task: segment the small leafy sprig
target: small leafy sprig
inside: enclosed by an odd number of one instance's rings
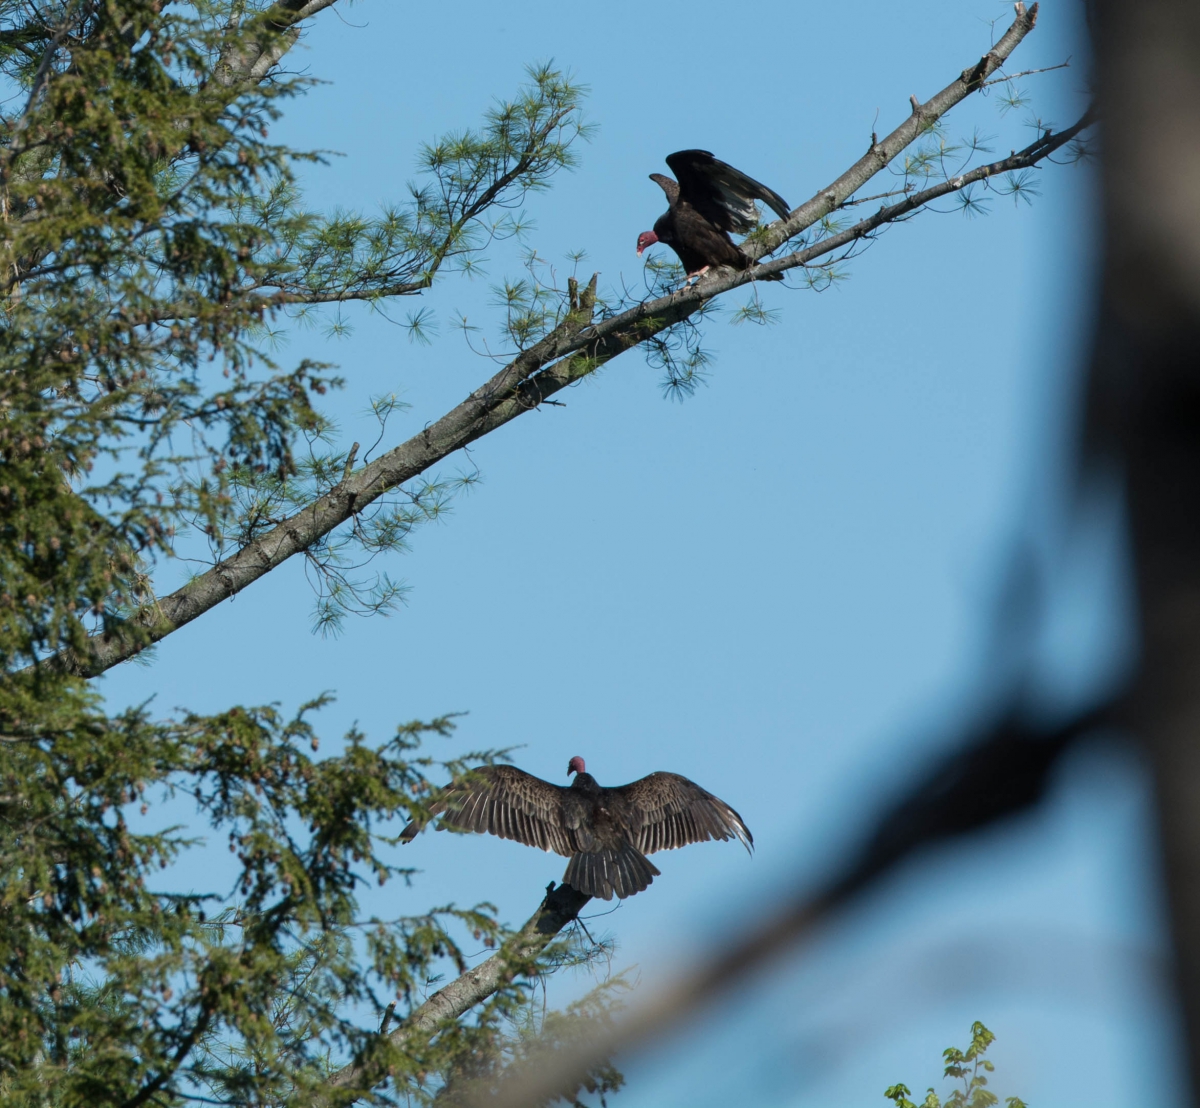
[[[945,1063],[944,1075],[962,1082],[962,1088],[955,1088],[945,1101],[941,1100],[932,1087],[928,1088],[926,1096],[919,1105],[909,1099],[912,1091],[903,1084],[896,1084],[885,1090],[884,1096],[893,1102],[896,1108],[988,1108],[999,1103],[999,1098],[988,1087],[988,1074],[994,1073],[994,1064],[984,1056],[996,1036],[982,1023],[976,1020],[971,1026],[971,1042],[965,1051],[952,1046],[942,1052]],[[1027,1108],[1025,1102],[1016,1097],[1007,1097],[1005,1101],[1006,1108]]]

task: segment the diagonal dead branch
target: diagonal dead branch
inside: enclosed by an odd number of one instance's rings
[[[765,263],[758,268],[757,275],[780,273],[835,251],[856,241],[870,237],[871,233],[883,225],[897,221],[940,198],[961,191],[969,185],[1008,173],[1033,167],[1072,140],[1095,121],[1094,109],[1090,108],[1075,124],[1059,132],[1047,132],[1032,144],[1004,159],[978,167],[966,173],[912,194],[896,204],[884,207],[874,215],[805,249]]]
[[[260,82],[300,38],[303,22],[334,4],[338,0],[280,0],[268,9],[254,16],[243,24],[239,12],[231,16],[228,27],[230,38],[214,70],[214,83],[225,89],[233,89],[244,84]]]
[[[497,953],[441,989],[411,1013],[402,1025],[389,1033],[386,1039],[392,1047],[401,1048],[415,1040],[433,1035],[448,1022],[456,1019],[511,982],[534,971],[537,959],[559,932],[573,921],[591,898],[566,884],[554,888],[552,883],[544,900],[532,917]],[[331,1076],[330,1085],[334,1089],[360,1088],[363,1093],[386,1078],[386,1070],[380,1070],[368,1058],[346,1066]]]
[[[376,499],[590,373],[604,363],[689,317],[714,297],[763,276],[807,263],[817,256],[864,237],[883,223],[894,221],[969,182],[1004,169],[982,167],[960,180],[920,192],[841,233],[804,250],[742,272],[719,269],[689,287],[635,306],[611,318],[592,323],[596,277],[563,322],[433,424],[360,470],[253,542],[161,600],[151,601],[123,627],[94,637],[85,653],[61,652],[45,662],[84,676],[95,676],[158,641],[317,542]],[[1038,7],[1016,3],[1016,19],[992,50],[927,102],[916,101],[909,117],[831,184],[766,231],[762,239],[742,247],[753,257],[762,258],[839,207],[952,107],[976,90],[998,69],[1035,25]],[[1062,145],[1046,135],[1016,157],[1010,169],[1034,164]],[[313,5],[291,3],[296,20]],[[313,0],[326,6],[334,0]]]
[[[659,989],[609,1029],[597,1027],[584,1048],[537,1056],[536,1064],[517,1065],[475,1099],[467,1098],[469,1108],[518,1108],[543,1102],[587,1073],[591,1067],[624,1049],[642,1050],[663,1039],[734,988],[745,987],[755,974],[814,935],[836,912],[848,906],[855,897],[923,850],[953,841],[1037,806],[1046,794],[1062,755],[1099,729],[1121,725],[1129,709],[1119,698],[1084,712],[1047,734],[1013,718],[1004,718],[939,763],[879,819],[859,854],[816,891],[780,896],[783,904],[727,945]]]
[[[355,473],[348,474],[334,489],[177,591],[143,608],[121,632],[92,639],[87,657],[60,654],[54,662],[81,676],[93,676],[129,657],[210,609],[292,556],[304,550],[379,497],[493,428],[488,418],[497,409],[510,412],[508,418],[537,405],[521,387],[530,375],[572,350],[580,332],[593,318],[598,274],[578,297],[578,304],[552,332],[524,352],[447,415],[411,439]]]
[[[7,183],[11,167],[27,149],[21,138],[49,81],[54,61],[63,43],[78,22],[88,14],[88,8],[85,4],[79,11],[72,13],[65,12],[62,20],[44,51],[37,70],[33,78],[24,108],[13,127],[0,164],[0,185]]]
[[[963,70],[958,78],[923,104],[913,97],[912,114],[881,142],[875,142],[861,158],[830,185],[791,213],[787,219],[771,225],[763,240],[743,248],[753,257],[758,258],[772,252],[786,241],[833,211],[895,158],[938,119],[972,93],[980,89],[984,81],[999,69],[1037,22],[1038,4],[1034,3],[1027,10],[1023,2],[1014,4],[1016,18],[997,44],[972,67]]]

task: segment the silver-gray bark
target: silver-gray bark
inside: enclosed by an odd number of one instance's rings
[[[336,487],[176,591],[145,606],[123,630],[93,638],[85,655],[61,654],[51,661],[80,675],[92,677],[133,656],[230,597],[324,537],[380,497],[488,433],[523,414],[608,361],[698,311],[706,301],[764,275],[801,265],[857,239],[957,187],[949,184],[928,190],[869,218],[833,239],[741,273],[718,270],[685,289],[635,306],[611,318],[593,322],[597,278],[582,292],[574,291],[570,310],[559,326],[512,361],[465,400],[421,432],[345,478]],[[867,153],[831,184],[769,229],[761,242],[744,247],[757,258],[771,252],[841,206],[947,111],[983,86],[1036,24],[1038,5],[1015,4],[1015,21],[989,52],[924,104],[912,97],[912,111],[906,120],[883,140],[873,140]],[[977,178],[1035,163],[1068,140],[1062,135],[1045,137],[1011,159],[975,171]],[[294,4],[298,12],[312,5]]]
[[[403,1047],[413,1039],[431,1035],[447,1023],[455,1020],[519,977],[535,973],[537,959],[560,931],[574,920],[590,898],[567,885],[549,889],[537,911],[514,936],[509,939],[496,954],[466,972],[434,994],[414,1011],[400,1026],[388,1034],[389,1041],[396,1047]],[[341,1069],[331,1078],[330,1085],[337,1089],[360,1088],[363,1092],[384,1080],[386,1075],[372,1074],[368,1066],[356,1062]]]

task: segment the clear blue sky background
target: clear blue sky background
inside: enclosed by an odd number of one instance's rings
[[[381,739],[402,719],[468,711],[447,751],[517,745],[520,766],[557,782],[575,753],[607,784],[667,768],[690,776],[740,809],[760,844],[754,859],[727,843],[658,856],[662,879],[595,925],[617,939],[616,968],[636,964],[644,986],[843,858],[879,808],[1027,673],[1046,712],[1085,702],[1131,655],[1118,509],[1104,489],[1069,514],[1062,466],[1087,321],[1093,182],[1088,169],[1048,167],[1033,208],[997,198],[987,219],[930,214],[884,235],[831,293],[765,290],[781,321],[770,329],[706,325],[716,364],[709,384],[683,405],[661,398],[657,373],[632,352],[550,407],[488,436],[471,454],[485,482],[387,568],[412,586],[407,606],[392,618],[352,621],[337,640],[311,634],[312,597],[299,563],[288,565],[162,645],[152,666],[125,666],[101,682],[113,704],[145,699],[203,710],[337,693],[321,727],[332,738],[353,723]],[[939,1054],[980,1018],[997,1033],[998,1091],[1045,1107],[1181,1103],[1145,779],[1129,755],[1099,749],[1072,758],[1045,809],[1016,825],[907,867],[787,965],[665,1054],[633,1061],[620,1105],[875,1105],[894,1081],[941,1089]],[[633,244],[664,207],[648,175],[672,149],[705,146],[800,204],[905,116],[910,92],[927,98],[983,53],[1012,11],[989,0],[892,3],[629,4],[412,5],[365,0],[319,19],[294,59],[327,83],[291,106],[276,138],[345,155],[304,173],[313,205],[365,209],[403,198],[421,140],[469,125],[520,81],[523,64],[553,58],[591,87],[587,114],[600,127],[578,170],[529,203],[533,245],[550,261],[582,248],[605,282],[641,279]],[[431,348],[409,344],[402,329],[355,311],[351,337],[327,342],[319,328],[295,333],[285,354],[339,361],[350,387],[332,402],[346,441],[371,441],[367,396],[395,392],[413,407],[389,428],[390,444],[441,414],[490,373],[448,325],[456,309],[492,328],[489,281],[449,278],[424,300],[444,323]],[[510,922],[525,919],[563,860],[490,838],[423,835],[403,857],[424,869],[410,893],[390,887],[367,908],[390,913],[491,899]],[[1022,81],[1046,121],[1070,123],[1084,101],[1086,48],[1075,3],[1048,0],[1013,69],[1075,61],[1071,69]],[[998,648],[991,632],[1012,553],[1026,545],[1047,582],[1045,620],[1014,647]],[[976,97],[949,117],[950,134],[995,133],[1000,153],[1029,140],[1022,111],[1001,119],[995,98]],[[196,890],[226,887],[220,844],[188,871]],[[495,250],[489,279],[519,272],[515,252]],[[584,982],[556,982],[550,999],[570,997]]]

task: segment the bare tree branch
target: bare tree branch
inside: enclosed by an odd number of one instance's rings
[[[494,955],[465,973],[437,992],[411,1013],[401,1026],[390,1032],[386,1037],[393,1046],[402,1047],[411,1040],[431,1035],[448,1022],[456,1019],[520,976],[530,974],[538,957],[561,930],[573,921],[591,898],[564,884],[554,888],[552,884],[537,911],[515,935]],[[357,1062],[342,1068],[330,1080],[331,1088],[360,1088],[363,1093],[386,1078],[386,1074],[374,1071],[369,1063]]]
[[[864,236],[885,222],[895,220],[959,187],[950,182],[909,198],[808,249],[743,272],[717,270],[690,286],[592,324],[596,278],[556,329],[521,354],[462,402],[423,431],[339,483],[335,488],[175,592],[144,607],[124,628],[94,637],[85,655],[62,652],[47,662],[84,676],[93,676],[134,655],[215,606],[325,536],[376,499],[590,373],[600,365],[690,316],[714,297],[768,274],[794,267]],[[1038,5],[1015,4],[1016,19],[993,49],[925,104],[914,98],[909,117],[831,184],[743,249],[758,259],[834,211],[953,106],[982,86],[1036,24]],[[1062,144],[1046,136],[1016,157],[1013,167],[1032,164]],[[980,177],[1002,171],[982,166]],[[310,5],[295,5],[296,11],[306,11]]]
[[[981,87],[989,87],[1014,81],[1024,77],[1050,72],[1070,67],[1070,57],[1065,62],[1050,66],[1026,70],[985,81]]]
[[[84,4],[77,12],[64,13],[62,22],[56,29],[44,51],[37,70],[33,78],[24,108],[14,125],[0,165],[0,185],[7,182],[11,165],[24,153],[26,148],[18,141],[27,127],[37,104],[49,81],[54,61],[62,44],[76,24],[89,14],[90,5]]]
[[[239,85],[261,81],[300,38],[302,22],[335,4],[338,0],[280,0],[268,9],[255,15],[243,25],[241,13],[235,12],[229,22],[230,39],[213,71],[216,84],[226,89],[232,89]]]
[[[783,272],[868,237],[881,226],[896,221],[942,197],[959,192],[968,186],[1007,173],[1033,167],[1073,139],[1096,121],[1094,110],[1090,108],[1074,125],[1060,132],[1047,132],[1033,143],[1007,158],[982,166],[926,189],[912,193],[898,203],[882,208],[874,215],[801,251],[763,263],[755,272],[757,276]]]
[[[912,111],[909,117],[881,142],[873,141],[866,154],[829,186],[791,213],[787,220],[773,224],[761,241],[743,248],[753,257],[758,258],[774,251],[784,242],[830,213],[885,167],[933,123],[970,94],[980,89],[985,81],[999,69],[1037,22],[1038,4],[1034,3],[1027,10],[1023,2],[1014,4],[1016,18],[997,44],[972,67],[963,70],[959,77],[925,103],[911,96]]]

